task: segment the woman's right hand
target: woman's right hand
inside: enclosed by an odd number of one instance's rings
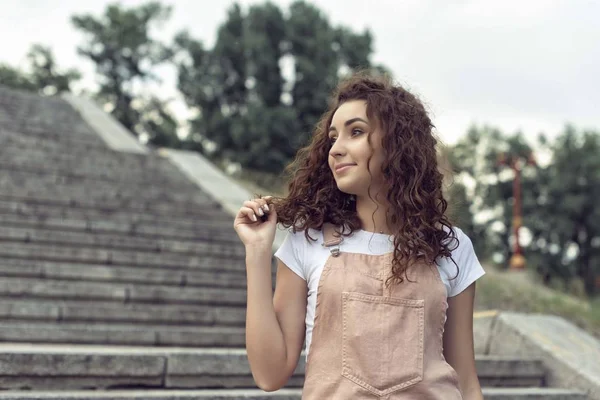
[[[239,237],[246,247],[265,246],[271,249],[275,236],[277,221],[277,214],[275,208],[272,204],[268,206],[268,202],[272,197],[267,195],[265,198],[261,198],[245,201],[236,216],[234,222],[234,228]],[[263,215],[268,218],[263,222],[262,219]]]

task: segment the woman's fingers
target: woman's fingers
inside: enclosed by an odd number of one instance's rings
[[[245,201],[243,205],[246,213],[249,219],[255,222],[261,217],[265,216],[270,210],[266,200],[262,199],[255,199],[253,200]]]
[[[244,207],[251,209],[253,213],[253,215],[257,216],[261,216],[265,214],[261,211],[260,206],[258,203],[252,200],[251,200],[249,201],[244,202]]]
[[[257,216],[256,218],[255,212],[252,208],[246,207],[242,207],[239,213],[240,217],[243,216],[245,216],[250,220],[254,222],[258,221],[257,220]]]

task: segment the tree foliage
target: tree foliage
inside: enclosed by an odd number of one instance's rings
[[[4,64],[0,64],[0,85],[2,85],[16,89],[38,92],[45,95],[52,95],[61,93],[71,91],[71,84],[82,78],[80,72],[75,69],[70,69],[63,72],[58,68],[53,52],[49,47],[38,44],[34,44],[27,54],[27,67],[23,70],[18,69]]]
[[[0,85],[16,89],[24,90],[29,91],[35,91],[37,88],[33,83],[28,75],[22,72],[18,69],[6,64],[0,64]]]
[[[569,125],[551,146],[552,160],[540,178],[542,188],[537,193],[537,208],[534,216],[528,222],[535,238],[530,249],[534,256],[532,264],[537,265],[541,273],[548,277],[555,276],[567,281],[577,277],[583,280],[587,293],[592,293],[598,289],[596,283],[600,273],[600,186],[600,132],[588,130],[580,131]]]
[[[583,280],[587,293],[593,293],[598,290],[596,282],[600,272],[600,204],[597,200],[600,194],[600,133],[592,131],[577,132],[573,126],[567,126],[562,134],[551,144],[543,134],[535,140],[535,151],[522,134],[504,135],[499,130],[488,127],[472,127],[464,138],[457,143],[450,152],[453,166],[462,176],[473,183],[474,213],[488,216],[467,226],[467,231],[476,244],[480,240],[486,247],[478,249],[484,257],[494,254],[501,254],[506,266],[512,253],[513,232],[512,227],[514,195],[513,190],[514,173],[504,172],[507,167],[498,162],[501,154],[509,155],[504,160],[510,163],[510,157],[517,157],[523,160],[531,159],[530,154],[548,152],[551,160],[547,165],[524,166],[521,183],[523,227],[531,234],[531,242],[524,248],[529,267],[535,268],[545,280],[558,279],[566,283],[576,278]]]
[[[180,33],[175,40],[177,50],[186,56],[178,63],[179,87],[189,106],[199,110],[198,117],[191,122],[193,147],[216,159],[224,159],[239,163],[242,167],[278,173],[289,162],[300,146],[306,143],[318,119],[327,106],[328,97],[344,69],[371,67],[369,57],[372,51],[372,37],[370,32],[354,33],[349,28],[333,26],[319,9],[303,0],[292,3],[286,16],[275,4],[267,3],[250,6],[246,13],[237,3],[229,9],[226,21],[219,28],[215,45],[211,50],[185,32]]]
[[[162,102],[138,94],[135,89],[150,80],[158,81],[158,77],[153,73],[153,68],[169,59],[171,55],[169,47],[152,37],[149,33],[153,27],[158,26],[169,18],[172,9],[157,2],[150,2],[136,7],[126,8],[118,3],[107,6],[103,16],[99,17],[87,14],[73,16],[71,20],[74,26],[86,35],[87,39],[84,45],[78,48],[78,52],[95,63],[100,80],[97,96],[99,100],[112,105],[112,115],[135,135],[148,134],[151,143],[158,144],[167,142],[174,143],[178,142],[176,132],[177,124],[162,124],[159,132],[146,132],[153,124],[148,122],[148,117],[143,113],[155,113],[163,115],[162,122],[174,119],[165,108]],[[145,106],[137,108],[133,102],[138,97]],[[157,143],[152,142],[156,137]]]

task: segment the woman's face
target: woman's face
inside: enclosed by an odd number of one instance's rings
[[[351,100],[340,105],[333,116],[329,131],[329,137],[331,145],[329,153],[328,162],[339,190],[345,193],[357,195],[357,197],[368,196],[368,189],[371,184],[371,195],[374,196],[380,189],[383,183],[383,176],[381,170],[384,159],[383,150],[381,145],[382,133],[378,123],[367,118],[367,103],[363,100]],[[371,144],[368,142],[370,136]]]

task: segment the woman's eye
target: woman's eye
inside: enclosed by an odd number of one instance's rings
[[[351,134],[353,136],[358,135],[363,133],[362,129],[356,128],[354,129],[352,129]],[[330,137],[329,140],[330,144],[333,144],[336,140],[338,138],[334,137]]]

